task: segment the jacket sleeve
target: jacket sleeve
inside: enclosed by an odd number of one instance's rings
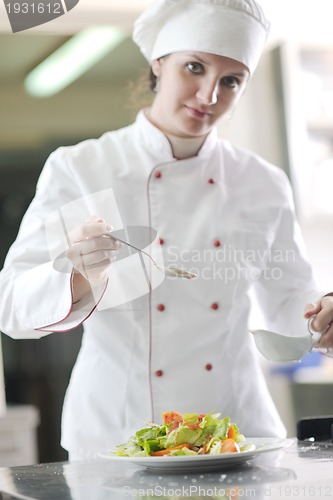
[[[69,330],[74,328],[84,321],[96,307],[96,293],[73,305],[72,286],[72,272],[58,272],[54,267],[45,231],[45,222],[48,216],[60,207],[82,195],[79,189],[79,184],[75,178],[67,161],[66,148],[60,148],[50,156],[45,165],[38,182],[35,196],[22,220],[16,240],[11,247],[6,258],[4,267],[0,274],[0,330],[14,338],[39,338],[51,332]]]
[[[327,292],[319,289],[313,271],[306,254],[306,250],[301,231],[296,219],[293,197],[291,187],[287,178],[283,174],[284,184],[284,199],[271,250],[271,255],[279,255],[279,258],[269,263],[269,272],[263,273],[258,281],[256,281],[254,287],[260,307],[264,313],[268,329],[291,336],[298,336],[308,333],[307,321],[304,317],[304,306],[308,303],[316,301]]]

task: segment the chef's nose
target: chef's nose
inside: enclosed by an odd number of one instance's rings
[[[199,89],[197,93],[197,98],[199,98],[202,103],[206,105],[211,105],[216,104],[218,96],[218,92],[219,82],[215,83],[216,82],[212,83],[203,83],[203,84]]]

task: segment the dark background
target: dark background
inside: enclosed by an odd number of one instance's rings
[[[36,405],[40,415],[40,423],[37,430],[38,442],[38,462],[47,462],[67,460],[67,452],[60,447],[60,432],[62,403],[73,365],[80,347],[82,334],[82,327],[69,332],[52,334],[37,340],[14,340],[6,335],[2,335],[2,339],[7,405],[22,404]],[[40,172],[48,155],[56,147],[52,146],[38,152],[29,151],[20,153],[2,153],[0,160],[1,171],[0,194],[0,222],[1,232],[0,255],[0,269],[2,268],[5,257],[10,246],[17,234],[21,220],[35,192],[36,183]]]

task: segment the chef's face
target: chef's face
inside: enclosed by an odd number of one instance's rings
[[[249,76],[249,72],[245,65],[232,59],[217,55],[199,52],[178,52],[152,62],[152,69],[159,81],[159,88],[149,112],[150,119],[166,133],[185,138],[206,136],[220,118],[232,110],[245,88]]]

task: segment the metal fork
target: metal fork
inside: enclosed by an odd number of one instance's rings
[[[149,257],[156,268],[167,276],[183,278],[190,279],[196,278],[198,276],[196,274],[173,266],[163,267],[158,264],[150,254],[130,243],[122,239],[117,236],[114,236],[110,234],[104,234],[103,237],[108,237],[114,240],[114,241],[118,241]]]

